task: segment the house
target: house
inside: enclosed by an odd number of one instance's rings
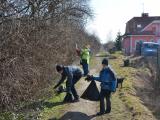
[[[124,36],[123,34],[123,39],[122,46],[125,54],[127,55],[134,54],[136,49],[136,43],[140,41],[147,42],[156,42],[160,43],[160,16],[149,16],[148,13],[142,13],[142,16],[140,17],[134,17],[126,23],[126,28]]]

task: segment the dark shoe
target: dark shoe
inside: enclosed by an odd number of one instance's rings
[[[71,99],[65,99],[64,98],[63,103],[71,103],[75,100]]]
[[[73,102],[79,102],[79,99],[74,99]]]
[[[110,113],[111,111],[110,110],[106,110],[105,113],[106,114]]]
[[[63,100],[63,103],[72,103],[74,101],[72,100],[68,100],[70,101]]]
[[[103,112],[99,112],[95,115],[99,116],[105,114]]]

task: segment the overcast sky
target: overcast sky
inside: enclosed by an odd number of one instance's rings
[[[160,16],[160,0],[91,0],[90,5],[93,10],[93,11],[95,14],[93,20],[88,22],[88,24],[86,28],[90,33],[93,33],[97,35],[100,39],[102,43],[106,43],[109,38],[115,39],[117,32],[120,31],[123,35],[125,30],[125,25],[127,21],[136,16],[141,16],[143,9],[145,13],[149,13],[150,16]]]

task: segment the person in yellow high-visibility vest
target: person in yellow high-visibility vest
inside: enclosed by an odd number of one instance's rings
[[[84,48],[80,50],[77,48],[76,49],[77,52],[80,57],[81,58],[80,63],[82,66],[84,74],[84,76],[88,75],[89,71],[89,67],[90,57],[90,46],[88,45],[86,45],[85,48]]]

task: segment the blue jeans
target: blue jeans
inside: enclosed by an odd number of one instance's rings
[[[84,74],[84,76],[88,75],[89,71],[89,66],[87,62],[82,60],[82,66]]]
[[[110,102],[111,91],[107,90],[101,89],[100,96],[100,112],[102,113],[106,112],[104,111],[110,112],[111,110],[111,100]],[[104,100],[106,97],[106,111],[105,109],[105,104]]]

